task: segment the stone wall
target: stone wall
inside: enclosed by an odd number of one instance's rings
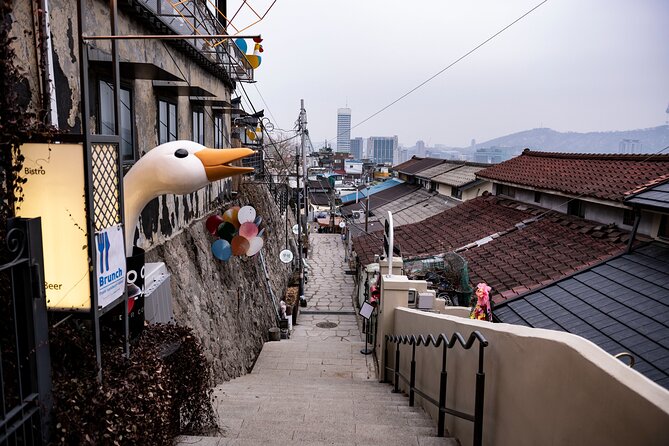
[[[250,371],[263,344],[268,339],[268,328],[276,326],[276,314],[265,279],[259,255],[252,257],[233,257],[227,262],[218,261],[211,255],[210,246],[214,239],[205,228],[206,217],[191,225],[169,240],[147,252],[147,262],[164,261],[172,276],[171,283],[174,312],[177,322],[192,327],[205,348],[205,354],[212,367],[214,383],[218,383],[244,374]],[[263,254],[266,260],[272,288],[277,296],[281,297],[293,267],[279,261],[279,252],[285,248],[285,221],[265,186],[243,183],[238,196],[234,201],[224,205],[215,212],[221,212],[233,205],[253,205],[262,219],[265,229]],[[295,220],[289,215],[289,229]],[[294,244],[292,232],[288,239]]]

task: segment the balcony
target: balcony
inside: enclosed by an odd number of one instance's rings
[[[204,0],[184,0],[180,1],[160,0],[125,0],[119,4],[129,8],[147,25],[158,34],[191,35],[217,35],[226,34],[225,28],[217,19],[214,12],[208,8],[208,3]],[[248,62],[245,56],[234,43],[233,39],[184,39],[173,41],[173,44],[183,51],[206,69],[223,79],[232,82],[253,82],[253,69]]]

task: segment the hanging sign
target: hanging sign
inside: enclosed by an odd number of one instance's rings
[[[26,218],[41,217],[44,265],[44,284],[48,309],[90,311],[91,293],[89,278],[88,243],[85,203],[85,198],[83,148],[82,144],[23,144],[20,149],[21,154],[25,157],[20,175],[27,180],[23,187],[22,192],[18,193],[15,212],[17,216]]]
[[[98,304],[103,308],[111,303],[123,294],[125,288],[126,276],[126,266],[125,249],[123,237],[123,231],[121,225],[116,225],[99,232],[95,235],[95,239],[97,252],[96,273],[97,273],[96,280],[98,292]]]
[[[293,254],[290,250],[286,249],[280,252],[280,260],[284,263],[290,263],[293,259]]]

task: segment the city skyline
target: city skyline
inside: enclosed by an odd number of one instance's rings
[[[398,135],[403,145],[413,145],[417,140],[457,147],[469,146],[471,139],[483,141],[520,131],[537,128],[579,132],[642,129],[664,124],[669,96],[669,63],[663,43],[669,40],[669,3],[658,0],[635,2],[608,0],[548,2],[449,69],[363,124],[358,125],[473,49],[539,3],[539,1],[517,0],[503,3],[480,1],[457,4],[429,0],[407,6],[373,0],[362,2],[341,1],[337,8],[300,0],[277,4],[253,32],[262,33],[264,49],[263,64],[255,73],[257,85],[246,89],[257,107],[266,108],[276,127],[291,128],[299,110],[299,99],[304,99],[310,117],[309,126],[312,141],[336,141],[333,111],[345,105],[353,110],[351,136]],[[335,37],[322,31],[322,23],[341,23],[347,31]],[[310,66],[325,69],[297,72],[286,67],[297,66],[306,53]],[[299,29],[285,26],[297,12],[308,18]],[[402,32],[392,36],[384,31],[390,26],[401,26]]]

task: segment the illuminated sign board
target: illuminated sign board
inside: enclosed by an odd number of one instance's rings
[[[90,311],[91,296],[90,292],[87,225],[86,224],[83,148],[81,144],[23,144],[20,150],[25,158],[20,175],[27,179],[22,192],[23,201],[17,202],[16,216],[28,218],[41,217],[44,261],[44,283],[48,309],[59,310]]]

